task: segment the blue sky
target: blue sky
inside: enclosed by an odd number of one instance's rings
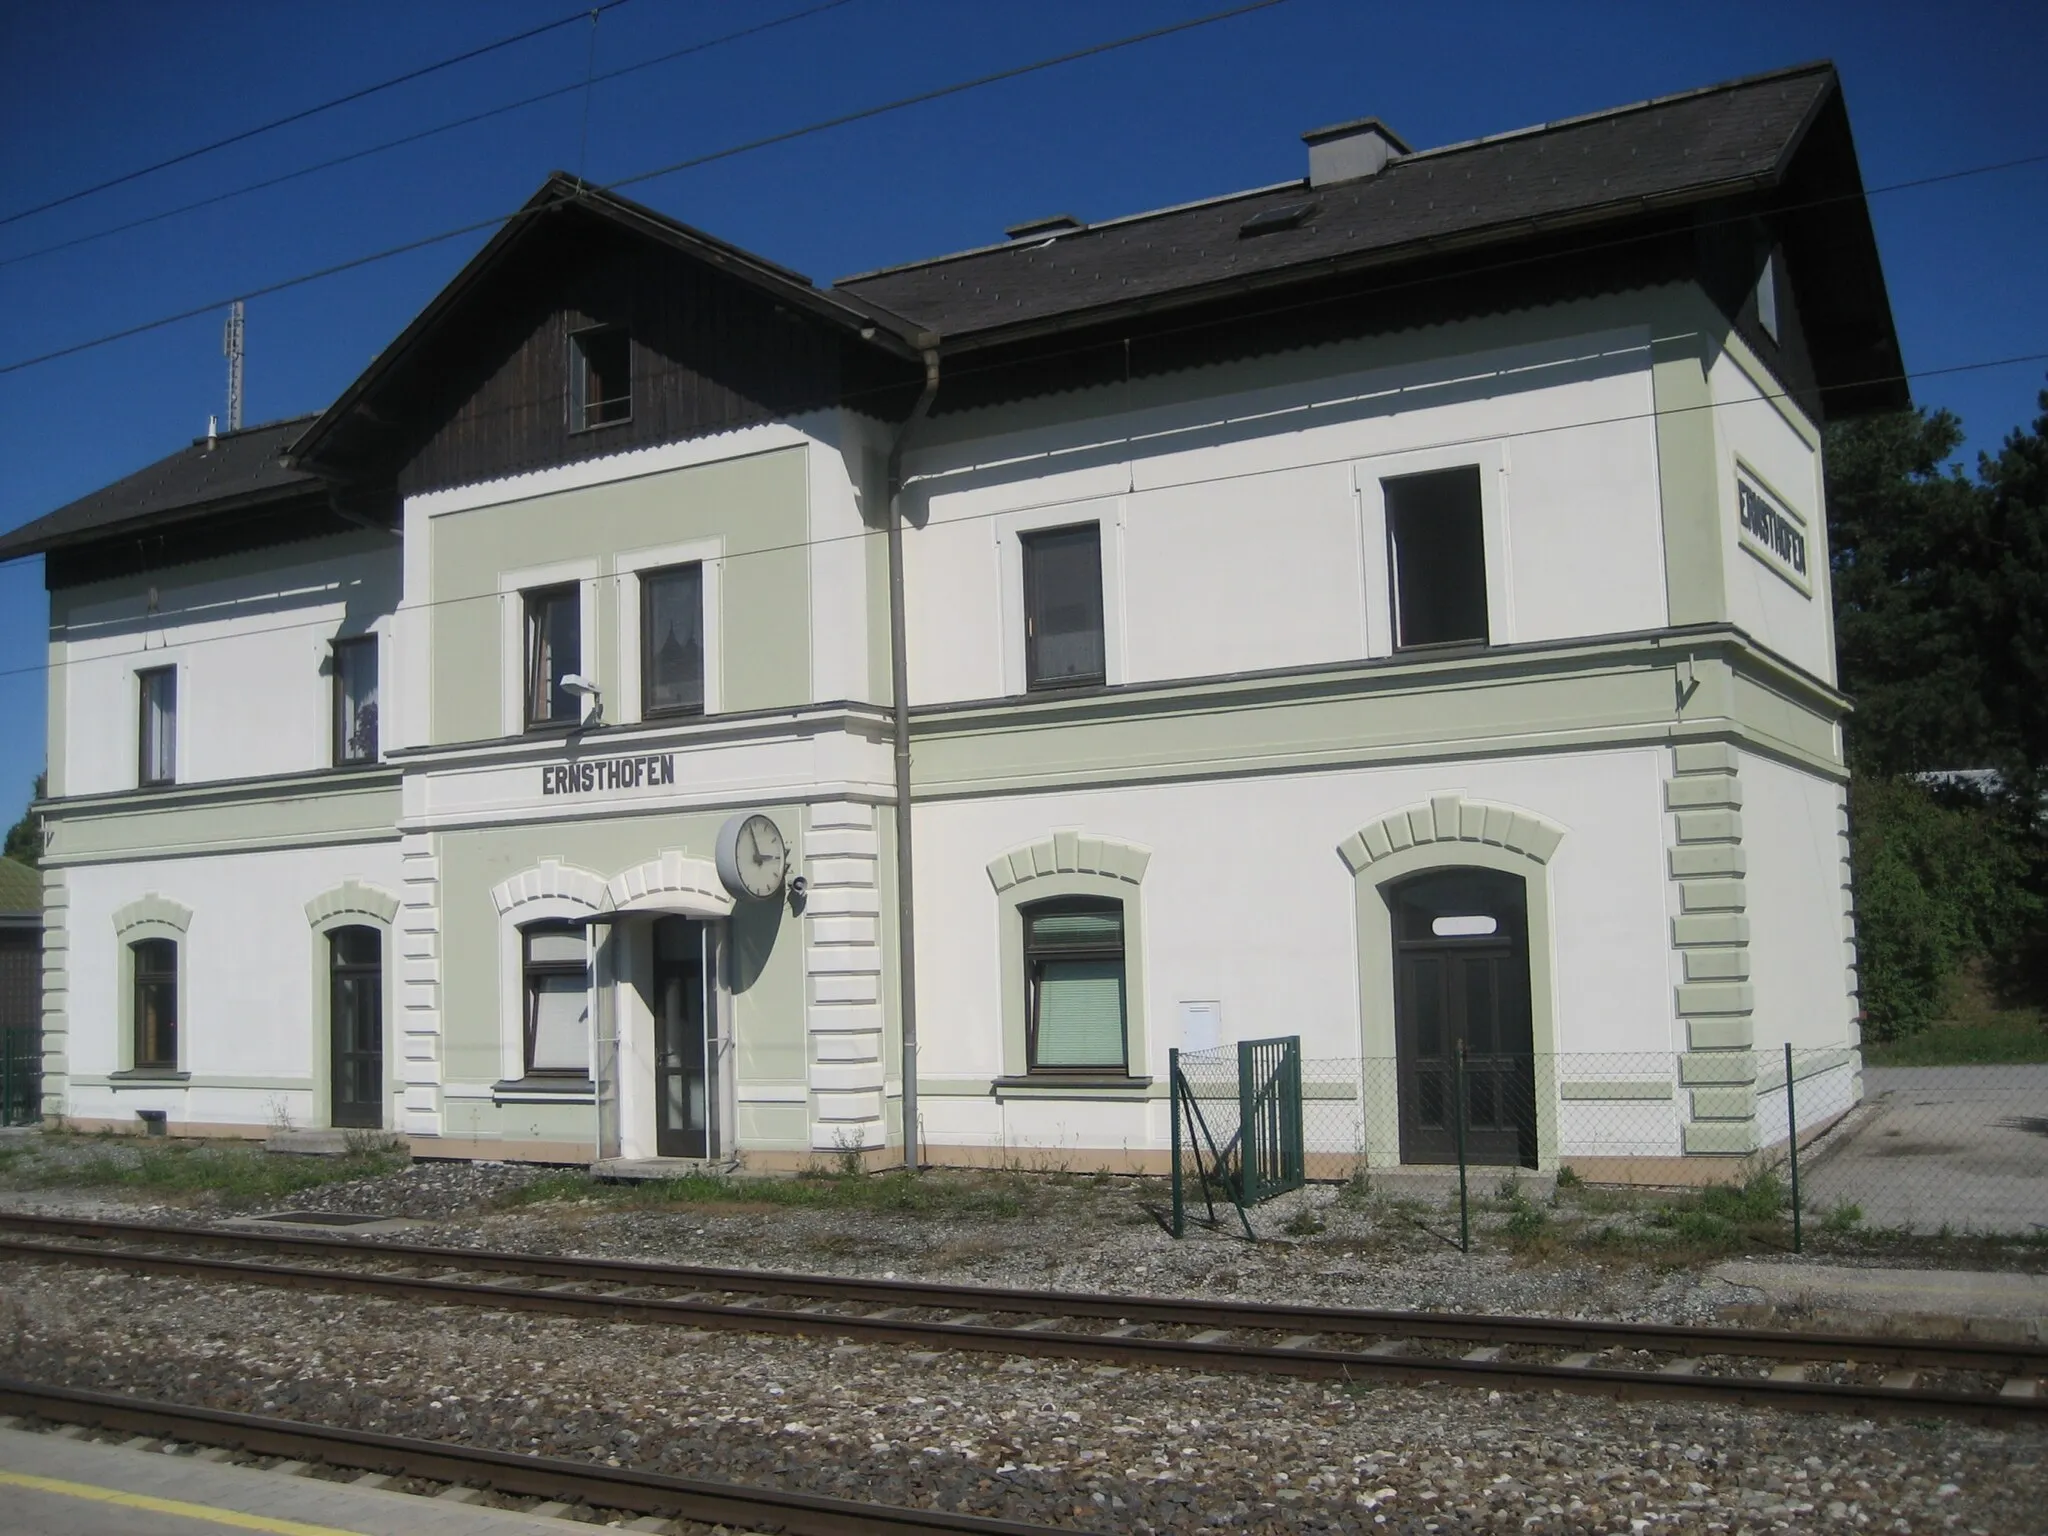
[[[1004,225],[1055,211],[1101,218],[1295,176],[1306,168],[1299,133],[1333,120],[1379,114],[1419,149],[1825,56],[1841,67],[1867,185],[1874,188],[2048,151],[2048,6],[1837,3],[1377,5],[1352,0],[1293,0],[1257,14],[630,188],[631,195],[820,279],[999,239]],[[585,77],[593,34],[582,22],[455,69],[0,229],[0,365],[513,209],[556,167],[605,181],[909,93],[1222,7],[1226,0],[848,0],[792,25],[598,86],[566,95],[398,150],[49,255],[43,248]],[[76,0],[60,7],[0,4],[0,216],[569,12],[567,1],[303,0]],[[0,377],[0,527],[15,526],[178,449],[223,405],[217,313]],[[1873,209],[1908,368],[1923,371],[2048,350],[2048,287],[2039,276],[2048,216],[2048,163],[1874,196]],[[250,304],[246,416],[251,423],[321,408],[487,238],[479,232]],[[42,760],[45,620],[39,561],[0,567],[0,823],[13,819]],[[596,26],[596,70],[613,69],[814,4],[817,0],[626,0]],[[1916,379],[1915,398],[1959,412],[1975,452],[2032,418],[2047,368],[2035,363]]]

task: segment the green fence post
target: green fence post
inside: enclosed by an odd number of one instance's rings
[[[1467,1175],[1466,1128],[1466,1052],[1463,1040],[1458,1043],[1456,1071],[1454,1124],[1459,1173],[1460,1241],[1461,1251],[1469,1253],[1469,1219]]]
[[[1784,1047],[1785,1081],[1788,1122],[1788,1150],[1793,1232],[1793,1251],[1797,1254],[1802,1253],[1802,1218],[1798,1163],[1798,1131],[1797,1127],[1793,1048],[1789,1040]]]
[[[1184,1237],[1184,1211],[1181,1160],[1181,1092],[1180,1048],[1169,1048],[1169,1100],[1172,1123],[1171,1140],[1171,1166],[1172,1236],[1177,1239]]]

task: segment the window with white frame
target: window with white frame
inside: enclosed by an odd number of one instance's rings
[[[1021,533],[1025,630],[1026,686],[1032,690],[1101,685],[1106,679],[1101,533],[1098,522]]]
[[[337,766],[373,762],[378,757],[378,643],[375,636],[363,636],[333,642],[333,721],[334,761]]]
[[[138,782],[143,786],[166,785],[176,782],[176,728],[177,712],[176,667],[159,667],[138,672],[139,724]]]
[[[523,1068],[525,1076],[587,1076],[589,1066],[589,1005],[590,983],[589,948],[583,927],[566,921],[541,921],[521,929],[524,1018]]]
[[[1490,642],[1481,470],[1476,464],[1389,478],[1382,481],[1391,572],[1394,643],[1397,649]]]
[[[631,416],[630,334],[620,327],[601,327],[578,331],[570,336],[571,429],[581,430],[628,421]]]
[[[640,574],[641,609],[640,654],[643,717],[705,711],[704,569],[700,561]]]
[[[581,603],[578,585],[570,583],[524,592],[525,667],[524,710],[528,729],[574,724],[581,718],[581,698],[565,684],[581,670]]]

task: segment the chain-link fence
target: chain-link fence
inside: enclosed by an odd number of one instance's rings
[[[1451,1050],[1434,1057],[1306,1058],[1299,1061],[1301,1166],[1308,1181],[1353,1183],[1455,1214],[1460,1188],[1492,1200],[1502,1187],[1546,1196],[1557,1187],[1693,1192],[1749,1190],[1749,1208],[1775,1207],[1790,1247],[1820,1229],[1928,1236],[1972,1234],[2048,1241],[2048,1066],[1869,1068],[1852,1047],[1779,1048],[1712,1051],[1482,1055]],[[1239,1135],[1243,1086],[1235,1047],[1179,1057],[1194,1115],[1222,1154]],[[1183,1184],[1199,1193],[1212,1150],[1188,1133],[1177,1144]]]

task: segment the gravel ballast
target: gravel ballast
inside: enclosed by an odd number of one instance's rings
[[[1200,1375],[453,1309],[17,1264],[7,1264],[5,1371],[51,1382],[734,1481],[767,1482],[887,1503],[932,1505],[1100,1530],[1686,1532],[1836,1529],[2005,1533],[2042,1530],[2048,1495],[2042,1435],[1941,1423],[1870,1422],[1697,1405]]]

